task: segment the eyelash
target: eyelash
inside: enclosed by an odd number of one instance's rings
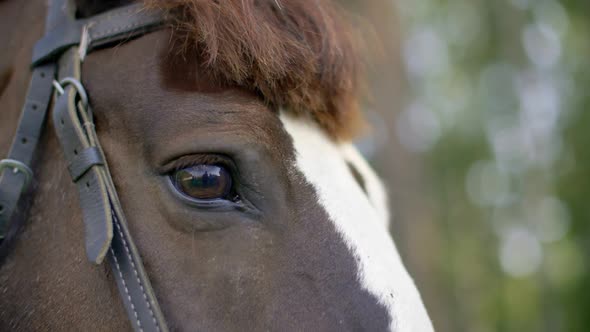
[[[231,159],[227,156],[216,154],[196,154],[192,155],[186,155],[167,163],[157,171],[162,175],[169,175],[176,171],[186,168],[203,164],[220,166],[226,168],[235,180],[237,173],[237,168]]]

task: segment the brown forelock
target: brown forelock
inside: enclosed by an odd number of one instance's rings
[[[344,14],[329,0],[226,0],[222,1],[200,0],[173,0],[169,1],[145,0],[146,5],[151,8],[162,8],[169,11],[175,19],[175,36],[183,46],[176,49],[189,59],[202,62],[204,69],[221,84],[243,87],[260,95],[266,103],[300,114],[309,114],[335,139],[350,139],[363,125],[358,99],[360,62],[357,55],[356,40],[353,36],[350,22],[344,19]]]
[[[296,331],[307,330],[387,330],[391,318],[386,309],[359,282],[358,263],[318,200],[314,189],[294,165],[295,153],[290,137],[285,131],[277,114],[250,92],[236,88],[221,88],[210,84],[194,65],[168,56],[170,31],[159,31],[117,47],[98,51],[87,56],[82,73],[96,117],[96,125],[133,235],[165,315],[173,330],[239,331],[250,330]],[[84,231],[74,187],[71,183],[53,131],[47,130],[38,192],[31,211],[34,215],[8,263],[0,271],[2,298],[0,302],[0,330],[120,330],[129,324],[107,265],[93,266],[85,260],[83,237]],[[215,211],[189,206],[177,197],[168,185],[161,166],[171,160],[192,154],[222,154],[231,158],[239,171],[234,175],[240,195],[250,208]],[[185,84],[169,85],[168,79],[184,80]]]

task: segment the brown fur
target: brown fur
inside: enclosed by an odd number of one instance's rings
[[[202,81],[193,82],[191,64],[166,64],[171,32],[163,29],[119,46],[96,51],[88,55],[82,69],[82,77],[93,107],[97,130],[133,236],[169,326],[174,331],[385,331],[392,323],[387,309],[360,284],[358,262],[319,201],[315,190],[296,167],[294,146],[277,113],[270,110],[253,94],[238,88],[220,89],[210,85],[206,76],[195,73]],[[27,225],[6,263],[0,267],[0,331],[126,331],[130,326],[108,265],[94,266],[86,260],[84,250],[84,230],[77,195],[56,137],[50,117],[42,142],[36,189]],[[236,167],[236,189],[251,208],[215,210],[197,208],[179,199],[170,188],[162,166],[174,160],[197,154],[222,154],[231,158]],[[0,114],[0,125],[7,119],[6,113],[19,113],[15,106]],[[24,91],[27,82],[11,81],[9,85]],[[27,73],[25,61],[13,69],[16,74]],[[182,82],[170,88],[166,82],[171,77]],[[41,12],[40,0],[32,11]],[[31,32],[40,34],[39,22]],[[9,135],[1,135],[0,142],[10,139]],[[3,95],[7,99],[18,99],[16,95]]]
[[[337,331],[382,331],[389,327],[393,318],[382,304],[360,284],[358,262],[318,200],[316,191],[295,166],[295,149],[277,114],[264,105],[256,95],[241,88],[219,88],[200,72],[196,62],[169,61],[171,31],[163,29],[119,46],[95,51],[84,60],[82,77],[93,107],[98,134],[106,155],[130,228],[171,330],[204,331],[299,331],[314,330]],[[0,266],[0,331],[124,331],[130,326],[108,265],[94,266],[86,261],[84,250],[84,231],[78,198],[50,120],[41,139],[29,220],[4,265]],[[46,0],[27,1],[12,0],[0,3],[0,24],[8,33],[0,37],[8,52],[0,53],[0,70],[8,81],[0,96],[0,156],[5,155],[14,132],[30,74],[28,61],[34,41],[41,35]],[[183,156],[214,153],[229,156],[239,170],[236,183],[243,200],[251,203],[252,210],[229,209],[225,212],[196,208],[177,198],[161,171],[162,165]]]
[[[167,1],[145,0],[148,8],[160,8],[170,11],[176,19],[175,35],[183,47],[177,48],[186,58],[196,57],[208,75],[222,85],[239,86],[257,93],[271,106],[285,108],[298,114],[309,114],[333,137],[339,139],[350,139],[362,125],[358,104],[359,63],[349,24],[339,16],[343,14],[328,0],[307,1],[295,0],[284,1],[276,0],[177,0]]]

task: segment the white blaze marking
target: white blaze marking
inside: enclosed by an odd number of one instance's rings
[[[386,195],[378,178],[351,144],[337,144],[330,140],[317,125],[310,121],[282,113],[281,120],[288,133],[292,136],[296,154],[296,166],[313,186],[317,192],[320,202],[345,240],[348,247],[359,260],[359,279],[363,287],[377,298],[381,304],[388,308],[392,319],[391,331],[434,331],[431,323],[414,283],[403,265],[392,239],[387,230],[388,218]],[[347,161],[353,164],[366,181],[368,197],[358,185],[346,164]]]

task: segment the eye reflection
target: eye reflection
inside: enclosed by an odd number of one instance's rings
[[[232,178],[229,172],[223,166],[203,164],[201,164],[174,171],[171,175],[171,179],[176,189],[185,195],[193,198],[202,200],[225,199],[229,199],[232,187]]]

